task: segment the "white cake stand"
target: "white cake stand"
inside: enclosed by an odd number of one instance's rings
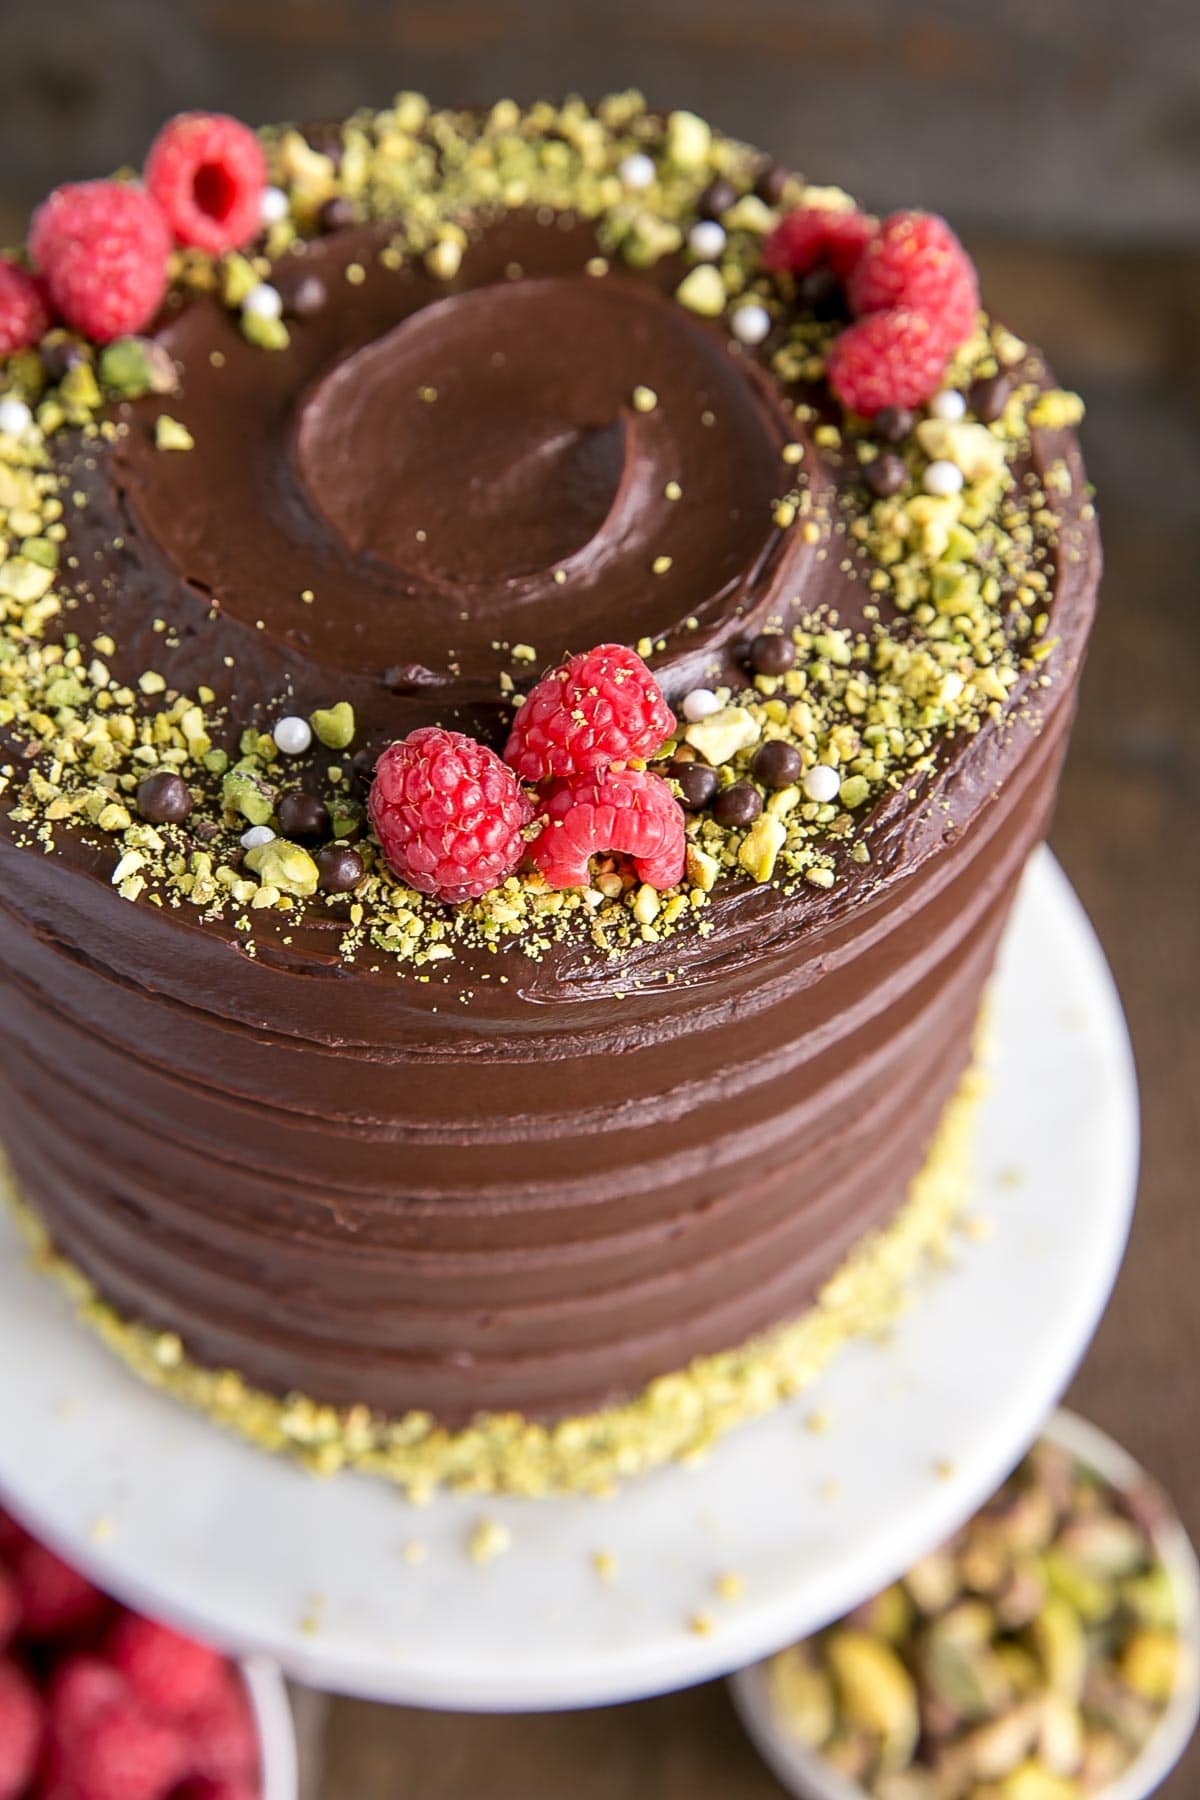
[[[298,1679],[339,1691],[405,1703],[477,1710],[538,1709],[612,1702],[681,1686],[737,1668],[826,1622],[898,1573],[961,1522],[1016,1463],[1063,1388],[1092,1333],[1119,1266],[1135,1190],[1137,1121],[1133,1066],[1116,992],[1089,924],[1057,865],[1044,853],[1031,866],[1007,937],[994,996],[995,1070],[981,1121],[976,1217],[995,1228],[964,1239],[954,1267],[935,1273],[889,1344],[852,1346],[809,1394],[729,1436],[701,1467],[668,1469],[627,1486],[614,1500],[477,1500],[447,1495],[418,1510],[387,1485],[347,1474],[325,1483],[239,1442],[135,1381],[75,1321],[63,1295],[27,1269],[9,1227],[0,1240],[0,1491],[56,1545],[121,1597],[241,1653],[268,1652]],[[508,1528],[510,1549],[482,1566],[466,1549],[482,1518]]]

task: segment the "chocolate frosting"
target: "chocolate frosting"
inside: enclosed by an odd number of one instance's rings
[[[20,848],[0,829],[0,964],[7,992],[0,1130],[23,1187],[64,1249],[122,1312],[178,1332],[200,1363],[232,1366],[264,1387],[462,1422],[482,1408],[553,1417],[603,1401],[802,1310],[857,1237],[894,1213],[963,1067],[994,948],[1025,859],[1046,826],[1095,593],[1099,555],[1072,436],[1035,433],[1033,473],[1063,460],[1071,474],[1050,605],[1058,646],[983,731],[950,740],[932,769],[874,810],[870,864],[826,892],[724,882],[709,912],[713,929],[637,946],[616,964],[573,938],[532,961],[518,949],[464,951],[432,976],[338,954],[338,918],[263,919],[252,957],[228,921],[122,901],[110,886],[111,858],[66,835],[49,858]],[[63,472],[89,499],[70,526],[89,629],[111,631],[118,679],[158,666],[182,689],[204,681],[229,708],[229,744],[247,719],[352,700],[367,738],[382,742],[432,720],[503,740],[497,677],[517,642],[534,647],[539,667],[598,641],[654,639],[653,666],[671,700],[701,681],[735,680],[737,646],[755,629],[825,605],[854,627],[871,596],[855,564],[773,524],[783,442],[796,438],[809,491],[833,510],[852,477],[785,409],[759,358],[667,298],[682,266],[585,274],[599,246],[589,225],[512,213],[479,232],[454,283],[378,264],[379,232],[357,227],[312,243],[291,260],[326,283],[329,303],[273,355],[247,344],[215,300],[191,299],[160,330],[184,375],[172,412],[195,436],[188,456],[154,450],[150,401],[121,409],[129,430],[108,447],[61,439]]]

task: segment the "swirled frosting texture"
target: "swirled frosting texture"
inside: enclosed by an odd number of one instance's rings
[[[982,990],[1023,862],[1046,827],[1094,597],[1098,555],[1071,433],[1035,433],[1022,481],[1069,471],[1047,609],[1057,642],[976,732],[964,733],[871,811],[868,863],[829,891],[722,881],[699,930],[635,944],[615,963],[579,932],[541,948],[469,946],[432,972],[339,951],[344,918],[325,910],[263,917],[249,949],[230,919],[119,898],[108,854],[67,833],[44,856],[7,819],[0,837],[0,967],[5,985],[0,1130],[23,1189],[63,1249],[121,1312],[178,1333],[196,1362],[235,1368],[261,1387],[461,1423],[483,1409],[550,1418],[591,1408],[803,1310],[854,1241],[895,1212],[966,1062]],[[152,661],[181,689],[204,683],[231,726],[350,698],[368,742],[435,720],[501,740],[508,715],[496,679],[518,641],[544,661],[603,639],[655,642],[654,668],[673,702],[698,682],[738,684],[739,647],[753,630],[821,612],[854,629],[878,603],[839,533],[862,501],[855,470],[788,409],[764,362],[673,302],[679,258],[601,276],[584,271],[600,247],[591,225],[513,211],[480,227],[453,285],[377,262],[378,227],[339,231],[294,257],[327,284],[329,302],[271,356],[246,342],[214,299],[192,298],[160,331],[184,376],[172,409],[197,445],[187,456],[154,449],[150,402],[135,402],[111,441],[54,440],[61,475],[87,499],[69,523],[81,614],[112,637],[114,675],[131,681]],[[832,541],[779,525],[780,447],[793,440],[814,513],[834,523]]]

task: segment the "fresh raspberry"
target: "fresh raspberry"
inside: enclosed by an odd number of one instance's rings
[[[0,259],[0,357],[35,345],[50,327],[50,315],[42,283],[28,270],[9,259]]]
[[[852,275],[849,286],[850,307],[859,316],[900,308],[924,313],[941,339],[947,355],[969,336],[980,303],[975,269],[963,246],[943,218],[929,213],[907,211],[891,214],[865,250]]]
[[[99,343],[143,329],[158,311],[166,290],[170,239],[166,221],[156,202],[141,188],[117,181],[93,181],[59,187],[35,210],[27,243],[32,259],[43,274],[52,306],[67,324]]]
[[[266,181],[265,159],[259,140],[249,127],[226,115],[195,112],[178,115],[162,127],[150,150],[144,169],[146,187],[162,209],[177,242],[217,255],[243,246],[259,234],[262,222],[262,197]]]
[[[886,406],[913,407],[928,399],[941,385],[949,352],[947,344],[925,314],[904,308],[871,313],[839,333],[827,355],[827,376],[834,393],[847,409],[871,416]]]
[[[100,1619],[110,1604],[105,1596],[80,1574],[40,1543],[30,1539],[18,1552],[13,1562],[13,1572],[21,1602],[23,1633],[34,1640],[57,1637],[84,1629]]]
[[[43,1736],[44,1722],[42,1706],[35,1688],[24,1672],[11,1662],[0,1661],[0,1800],[15,1800],[24,1793],[33,1776]]]
[[[223,1657],[211,1648],[140,1615],[125,1612],[117,1622],[107,1642],[107,1652],[115,1668],[123,1674],[136,1696],[153,1712],[172,1719],[184,1717],[210,1698],[220,1684],[225,1664]]]
[[[573,657],[536,684],[515,716],[504,758],[523,780],[533,783],[608,768],[612,763],[652,757],[674,730],[675,719],[648,667],[636,653],[618,644],[606,644]]]
[[[244,1684],[234,1669],[226,1664],[221,1682],[214,1693],[190,1718],[186,1727],[186,1759],[183,1773],[197,1782],[222,1783],[250,1783],[257,1780],[260,1772],[260,1748],[257,1728]]]
[[[16,1581],[4,1566],[0,1564],[0,1653],[1,1655],[15,1636],[21,1624],[23,1609]]]
[[[128,1698],[128,1687],[123,1677],[106,1661],[94,1655],[79,1654],[71,1657],[59,1665],[50,1687],[48,1705],[51,1738],[58,1747],[68,1751],[99,1717]]]
[[[386,748],[378,761],[368,803],[371,821],[390,867],[405,882],[422,892],[456,904],[479,896],[500,885],[515,869],[526,848],[521,833],[533,812],[513,773],[491,749],[464,734],[426,726]]]
[[[165,1800],[187,1769],[187,1747],[177,1728],[152,1716],[132,1698],[126,1696],[101,1711],[80,1731],[69,1745],[58,1745],[56,1758],[62,1782],[69,1791],[72,1781],[79,1790],[81,1800]]]
[[[769,270],[803,275],[818,267],[827,267],[843,282],[848,279],[875,233],[876,227],[868,216],[858,211],[836,211],[814,207],[802,207],[786,213],[764,242],[762,254],[763,264]]]
[[[640,880],[660,890],[675,885],[683,875],[685,856],[684,816],[665,780],[646,771],[624,769],[595,772],[557,783],[548,793],[543,806],[549,821],[531,847],[531,858],[553,888],[585,887],[589,881],[589,863],[591,856],[611,850],[629,857]]]

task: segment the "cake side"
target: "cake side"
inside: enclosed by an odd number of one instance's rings
[[[683,113],[659,118],[635,102],[439,115],[410,98],[348,122],[332,156],[292,131],[266,137],[286,206],[249,257],[184,256],[141,365],[163,391],[121,397],[86,356],[45,387],[32,430],[0,442],[11,556],[0,576],[6,610],[0,955],[8,1004],[0,1128],[22,1188],[59,1246],[121,1314],[181,1338],[190,1358],[272,1391],[464,1425],[480,1410],[552,1419],[591,1410],[802,1313],[860,1238],[896,1215],[962,1073],[984,982],[1021,866],[1046,825],[1096,590],[1097,536],[1072,427],[1078,411],[1032,352],[984,314],[972,319],[925,417],[848,414],[828,381],[847,323],[843,282],[766,266],[779,220],[818,212],[858,219],[846,197],[784,176]],[[688,819],[684,882],[657,892],[616,856],[593,863],[588,886],[557,892],[526,869],[466,906],[448,906],[398,881],[366,829],[362,793],[382,744],[431,723],[502,748],[518,700],[547,662],[606,639],[637,645],[680,720],[658,772],[689,805],[689,763],[710,796]],[[323,809],[325,842],[355,883],[330,886],[311,838],[285,836],[283,804],[298,790]],[[157,772],[186,784],[183,818],[137,817],[142,784]],[[325,735],[289,754],[271,728],[312,715]],[[281,298],[277,332],[248,303],[258,283]]]

